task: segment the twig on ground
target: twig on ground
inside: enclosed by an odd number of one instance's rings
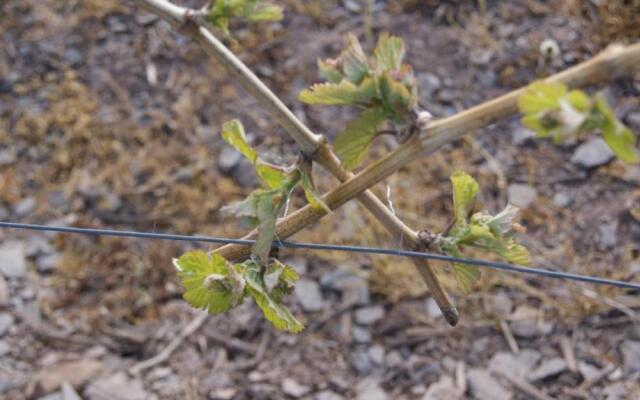
[[[523,380],[510,376],[507,374],[497,371],[494,372],[494,373],[508,382],[515,388],[530,397],[536,400],[553,400],[553,398],[549,396],[529,383]]]
[[[129,373],[134,375],[138,374],[142,371],[166,361],[171,355],[182,343],[186,338],[198,330],[207,319],[209,315],[208,313],[203,311],[198,313],[196,317],[184,327],[180,333],[161,351],[155,356],[151,358],[133,365],[129,370]]]

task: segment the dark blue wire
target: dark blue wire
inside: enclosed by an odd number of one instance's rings
[[[389,249],[361,246],[302,243],[283,241],[274,241],[273,246],[283,248],[349,252],[418,258],[464,264],[512,272],[536,275],[559,279],[565,279],[595,284],[616,286],[622,288],[640,290],[640,283],[635,283],[557,271],[548,269],[532,268],[500,262],[494,262],[475,259],[469,259],[437,254],[397,249]],[[0,222],[0,228],[8,228],[52,232],[80,234],[102,236],[142,238],[147,239],[213,243],[222,244],[253,245],[254,240],[224,238],[207,236],[170,234],[104,229],[66,227],[8,222]]]

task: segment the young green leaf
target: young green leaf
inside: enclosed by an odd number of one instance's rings
[[[257,152],[248,144],[242,123],[239,120],[235,119],[224,123],[222,131],[222,136],[224,140],[247,158],[252,164],[256,164],[258,157]]]
[[[282,8],[276,5],[272,4],[261,4],[259,3],[251,13],[246,17],[250,21],[280,21],[283,17],[283,12]]]
[[[377,67],[382,70],[396,70],[401,67],[405,52],[405,48],[403,40],[397,37],[390,36],[388,33],[383,33],[380,37],[376,48],[374,51],[374,55],[377,63]]]
[[[258,160],[256,164],[256,173],[260,178],[269,188],[274,189],[278,189],[282,188],[287,184],[289,180],[289,176],[283,168]]]
[[[307,89],[303,90],[299,95],[299,100],[307,104],[338,105],[365,105],[369,103],[375,95],[375,87],[372,80],[364,80],[359,87],[348,81],[344,80],[339,83],[330,83],[316,84]]]
[[[559,106],[559,101],[567,92],[566,86],[562,84],[555,84],[538,81],[531,84],[527,87],[522,95],[518,99],[518,106],[521,113],[528,114],[541,113],[553,109],[557,109]]]
[[[462,171],[458,171],[451,176],[451,178],[453,193],[454,211],[457,225],[464,226],[467,224],[468,212],[478,192],[479,187],[476,181],[468,174]]]
[[[345,78],[341,71],[337,67],[335,61],[332,60],[328,61],[324,61],[319,58],[317,62],[320,75],[322,78],[331,83],[335,83],[336,84],[341,82]]]
[[[258,197],[256,213],[259,221],[258,232],[258,236],[252,248],[252,254],[257,255],[262,262],[265,264],[272,246],[272,243],[276,235],[276,222],[278,215],[284,204],[283,200],[285,195],[279,191],[268,191]]]
[[[178,274],[185,289],[184,298],[189,304],[196,308],[205,309],[212,314],[221,313],[236,305],[241,301],[244,291],[244,284],[240,285],[234,277],[229,277],[232,266],[220,255],[215,254],[211,257],[201,251],[193,251],[184,254],[178,259],[174,259],[174,264],[178,271]]]
[[[481,275],[479,267],[460,263],[452,263],[453,271],[461,291],[466,294],[472,292],[474,284],[477,282]],[[445,249],[445,253],[453,257],[462,258],[463,256],[458,247],[459,246],[451,246]]]
[[[366,56],[357,37],[350,33],[348,37],[349,45],[342,53],[338,59],[338,62],[342,67],[345,76],[348,81],[356,85],[360,84],[362,80],[370,74],[370,67]]]
[[[300,185],[301,183],[307,201],[314,209],[319,210],[323,210],[327,213],[331,213],[331,210],[324,201],[321,196],[316,193],[315,188],[310,176],[307,172],[300,170],[301,175]]]
[[[362,112],[359,117],[349,123],[344,131],[337,136],[334,145],[334,149],[339,158],[340,158],[345,169],[351,170],[359,165],[364,157],[381,124],[386,120],[387,116],[383,108],[370,108]]]
[[[245,262],[245,277],[247,284],[247,288],[257,304],[263,312],[265,316],[277,329],[295,333],[302,331],[304,327],[291,313],[286,306],[281,303],[282,297],[278,291],[275,296],[267,290],[264,280],[259,271],[259,267],[254,262]],[[282,271],[278,279],[284,272]],[[290,273],[287,273],[286,279]]]
[[[636,141],[636,137],[633,132],[618,120],[613,111],[602,97],[598,96],[596,99],[596,110],[602,117],[601,129],[603,134],[603,138],[612,151],[622,160],[629,163],[636,163],[640,161],[640,155],[638,151],[635,147]]]

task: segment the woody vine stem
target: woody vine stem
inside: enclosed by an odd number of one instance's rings
[[[525,89],[519,89],[450,117],[432,121],[425,112],[416,112],[412,125],[414,131],[407,141],[392,152],[355,175],[344,169],[336,155],[323,137],[314,133],[296,118],[292,112],[227,48],[212,34],[202,16],[203,11],[180,7],[164,0],[132,0],[133,2],[162,17],[186,35],[196,40],[206,52],[218,61],[257,100],[298,143],[304,156],[313,160],[327,169],[342,183],[321,198],[327,207],[318,207],[310,204],[279,220],[275,226],[276,236],[282,239],[287,238],[356,196],[365,206],[385,227],[394,236],[403,236],[405,247],[411,250],[423,250],[427,244],[419,233],[410,228],[395,216],[368,188],[381,181],[420,156],[431,154],[445,144],[455,140],[474,130],[491,124],[518,111],[518,101],[525,93]],[[608,81],[638,71],[640,64],[640,44],[629,46],[613,45],[590,60],[547,78],[544,82],[565,84],[570,87],[579,87],[592,83]],[[447,321],[452,325],[457,324],[459,317],[456,309],[426,260],[413,259],[415,265],[428,286]],[[551,103],[570,102],[569,106],[587,115],[587,111],[580,108],[588,105],[597,116],[606,116],[607,109],[595,107],[586,99],[574,96],[569,99],[560,98],[565,93],[550,93],[557,96]],[[251,249],[245,246],[225,245],[214,252],[230,261],[243,259],[250,255]],[[472,188],[473,182],[465,181],[466,177],[458,176],[459,183]],[[252,239],[258,237],[258,231],[254,230],[243,238]],[[466,215],[459,224],[466,225]],[[532,115],[535,123],[540,115]]]

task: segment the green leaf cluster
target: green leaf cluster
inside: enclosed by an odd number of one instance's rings
[[[258,236],[251,252],[264,262],[267,261],[271,246],[276,234],[276,220],[285,208],[291,193],[298,185],[302,188],[309,203],[317,210],[330,211],[320,196],[316,194],[309,168],[305,168],[301,165],[286,168],[268,163],[261,159],[256,150],[249,145],[242,123],[236,119],[225,123],[222,130],[222,136],[224,140],[247,158],[255,168],[257,174],[265,188],[253,191],[246,199],[231,204],[222,210],[239,217],[248,219],[258,226]]]
[[[465,246],[478,248],[493,253],[510,262],[521,265],[528,265],[530,261],[528,250],[523,246],[515,242],[513,231],[518,208],[509,204],[504,210],[494,216],[484,212],[477,212],[470,216],[473,204],[479,191],[479,187],[476,181],[469,175],[463,172],[457,172],[451,177],[455,218],[455,223],[446,236],[439,241],[440,250],[447,254],[457,257],[462,257]],[[453,267],[456,278],[461,289],[467,293],[471,291],[475,282],[480,278],[480,272],[477,267],[463,264],[454,263]]]
[[[304,327],[291,313],[283,303],[283,299],[292,292],[296,282],[299,277],[295,270],[291,267],[274,260],[264,269],[260,264],[250,259],[240,264],[232,264],[216,253],[210,256],[201,251],[191,251],[174,260],[174,264],[185,290],[183,297],[193,307],[206,310],[212,314],[218,314],[238,306],[248,297],[252,297],[263,312],[266,318],[278,329],[294,333],[300,332]]]
[[[321,76],[328,82],[314,85],[298,94],[302,102],[309,104],[357,106],[364,109],[359,116],[348,124],[344,131],[337,136],[334,147],[345,168],[352,169],[358,166],[366,154],[371,143],[380,127],[385,121],[389,121],[397,131],[407,130],[411,123],[411,115],[417,104],[417,86],[412,67],[403,63],[405,52],[404,42],[399,38],[384,34],[380,37],[372,58],[366,56],[356,36],[349,34],[349,45],[338,58],[317,61]]]
[[[598,130],[602,132],[603,138],[614,153],[622,160],[626,162],[635,163],[640,161],[640,152],[635,148],[636,136],[615,115],[613,111],[602,96],[597,95],[592,98],[582,91],[578,90],[569,91],[565,85],[545,82],[535,82],[525,89],[524,93],[518,98],[518,104],[520,111],[523,115],[522,120],[523,125],[534,131],[541,137],[551,137],[558,142],[570,135],[588,131]]]
[[[277,21],[283,19],[283,13],[282,8],[269,2],[258,0],[215,0],[206,16],[206,20],[214,26],[220,29],[225,35],[229,36],[229,31],[228,27],[230,19],[237,18],[249,21]]]

